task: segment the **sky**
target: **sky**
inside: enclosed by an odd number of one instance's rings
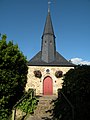
[[[51,2],[50,9],[52,22],[53,24],[54,31],[56,38],[56,48],[59,53],[65,58],[68,60],[73,60],[71,61],[77,64],[80,63],[86,64],[90,64],[90,0],[50,0]],[[41,50],[41,43],[42,39],[41,39],[43,32],[47,14],[48,12],[48,0],[0,0],[0,33],[2,34],[6,34],[7,36],[7,41],[13,40],[14,44],[18,44],[19,48],[27,58],[27,60],[29,60],[34,56]]]

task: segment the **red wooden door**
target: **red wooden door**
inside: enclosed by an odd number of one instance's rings
[[[43,94],[46,95],[52,95],[53,93],[53,85],[51,77],[47,77],[44,79],[43,88]]]

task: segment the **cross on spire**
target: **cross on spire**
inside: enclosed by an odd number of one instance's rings
[[[50,4],[51,4],[50,0],[48,0],[48,12],[50,12]]]

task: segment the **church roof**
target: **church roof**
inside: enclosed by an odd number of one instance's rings
[[[42,40],[41,51],[36,54],[28,63],[29,66],[32,66],[30,65],[35,66],[65,66],[69,67],[70,66],[74,67],[75,65],[66,60],[63,56],[56,51],[55,37],[52,23],[50,13],[50,11],[49,11],[47,16],[45,25],[44,30],[42,37]]]
[[[62,55],[57,52],[56,53],[56,58],[53,62],[47,63],[43,61],[42,61],[41,57],[42,55],[41,51],[37,53],[28,63],[29,66],[35,66],[33,65],[38,66],[61,66],[74,67],[75,65],[66,60]]]

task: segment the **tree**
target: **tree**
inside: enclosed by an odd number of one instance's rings
[[[4,119],[6,120],[13,106],[16,102],[23,94],[25,87],[25,86],[27,82],[27,71],[28,73],[27,61],[22,52],[21,53],[18,47],[18,45],[14,45],[12,41],[9,41],[8,44],[6,40],[7,36],[5,35],[3,35],[1,40],[0,41],[0,107],[1,105],[0,112],[0,119],[4,120]]]
[[[82,66],[78,66],[74,68],[76,69],[72,69],[67,72],[64,79],[63,78],[63,82],[64,80],[62,90],[64,93],[74,106],[75,108],[75,120],[86,120],[90,119],[90,97],[89,99],[90,93],[90,66],[84,65]]]

